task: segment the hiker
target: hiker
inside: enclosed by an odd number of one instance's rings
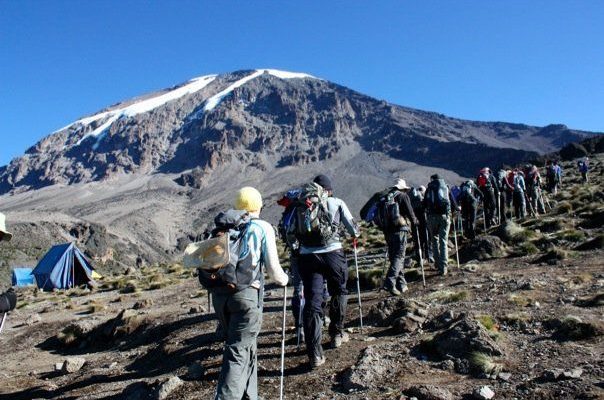
[[[424,199],[424,205],[427,215],[427,224],[432,240],[432,250],[436,265],[441,275],[446,275],[448,271],[448,236],[451,222],[452,206],[457,210],[459,209],[443,179],[437,174],[431,175],[431,180],[427,187]]]
[[[546,164],[546,190],[550,193],[556,195],[559,187],[561,183],[562,170],[560,166],[558,165],[558,161],[554,161],[548,160]]]
[[[534,211],[535,216],[539,216],[539,213],[544,214],[545,212],[545,206],[542,198],[541,189],[541,178],[538,167],[534,165],[528,165],[525,174],[526,178],[525,180],[527,196],[531,204],[530,208]]]
[[[299,248],[299,242],[288,237],[287,232],[294,214],[294,200],[300,194],[300,190],[289,190],[277,203],[285,208],[278,224],[278,231],[279,235],[289,252],[289,263],[290,261],[289,276],[293,285],[294,291],[292,295],[291,305],[292,313],[294,318],[296,330],[296,336],[303,341],[303,328],[301,315],[301,311],[304,305],[303,288],[303,284],[298,270]]]
[[[512,201],[513,186],[508,183],[507,178],[509,171],[504,165],[499,170],[497,174],[497,184],[499,191],[498,203],[499,207],[499,215],[500,223],[504,223],[507,219],[507,210],[510,206]]]
[[[464,236],[473,241],[476,237],[475,226],[477,210],[479,201],[483,199],[483,194],[477,186],[471,179],[462,183],[460,187],[461,191],[460,196],[460,200],[461,210],[464,227]]]
[[[415,215],[407,192],[411,189],[406,183],[404,179],[397,179],[394,186],[391,187],[386,195],[381,198],[378,204],[377,217],[377,224],[384,234],[387,247],[388,258],[390,263],[383,285],[383,289],[396,297],[409,290],[404,276],[404,270],[405,254],[408,237],[411,232],[411,223],[415,226],[419,227],[419,221]]]
[[[5,314],[12,310],[16,307],[17,299],[15,292],[11,289],[5,292],[0,295],[0,314],[3,314],[2,318],[5,318]],[[6,219],[4,214],[0,212],[0,242],[5,241],[7,242],[11,240],[13,236],[12,233],[8,232],[6,228],[5,219]]]
[[[499,196],[499,189],[495,178],[488,167],[484,167],[479,171],[479,175],[476,179],[476,184],[482,193],[483,195],[482,201],[483,203],[485,223],[488,230],[495,222],[495,215],[497,207],[497,199]]]
[[[524,173],[516,168],[513,172],[513,185],[514,189],[513,196],[513,200],[515,215],[516,220],[523,220],[526,216],[526,210],[525,195],[526,188],[524,178]]]
[[[423,203],[426,187],[422,185],[417,188],[412,188],[407,192],[415,215],[419,223],[417,226],[418,230],[413,229],[413,240],[421,249],[421,253],[429,262],[433,263],[434,261],[430,244],[430,240],[427,226],[426,215]],[[419,257],[419,249],[416,249],[417,255]],[[419,233],[419,238],[415,236]],[[416,261],[420,262],[419,259]]]
[[[331,298],[329,309],[330,322],[328,329],[332,347],[337,348],[350,339],[344,329],[344,319],[346,314],[348,269],[347,262],[340,239],[339,227],[343,224],[350,235],[356,238],[361,234],[345,202],[334,196],[331,180],[326,175],[319,175],[307,187],[298,206],[293,226],[300,244],[299,271],[303,281],[305,303],[303,312],[306,348],[311,368],[316,368],[326,362],[321,343],[324,290],[323,282],[326,281]]]
[[[579,172],[581,173],[582,181],[584,184],[588,183],[589,160],[589,159],[590,158],[586,157],[582,160],[579,160],[577,164]]]
[[[256,189],[251,187],[243,187],[237,193],[234,206],[238,210],[246,210],[251,218],[243,237],[243,249],[239,254],[240,260],[249,257],[251,261],[251,266],[256,272],[251,278],[251,285],[241,290],[219,289],[211,290],[214,307],[220,323],[224,327],[225,341],[222,365],[218,382],[215,399],[229,399],[238,400],[243,398],[258,399],[257,380],[257,337],[261,329],[263,305],[264,279],[262,271],[264,267],[270,278],[282,287],[288,284],[288,276],[280,266],[273,226],[258,217],[262,208],[262,196]],[[230,212],[236,210],[231,210],[224,214],[227,218]]]

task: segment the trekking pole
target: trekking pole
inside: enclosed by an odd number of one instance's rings
[[[353,240],[354,257],[355,263],[355,268],[357,280],[357,294],[359,311],[360,319],[360,332],[362,335],[363,327],[363,320],[362,307],[360,291],[360,279],[358,269],[357,245],[357,240],[355,237]]]
[[[458,213],[457,218],[460,234],[463,238],[464,233],[463,228],[463,220],[461,214],[459,214]]]
[[[385,283],[386,269],[388,262],[388,248],[387,246],[385,251],[384,258],[384,263],[382,271],[382,284],[378,290],[379,293],[383,287]]]
[[[456,256],[457,266],[459,270],[460,268],[460,264],[459,260],[458,247],[457,235],[457,231],[455,223],[453,223],[454,231],[454,241],[456,252]]]
[[[284,396],[284,371],[285,349],[285,341],[286,319],[287,297],[287,286],[284,286],[283,309],[282,337],[281,348],[281,366],[280,373],[281,371],[280,384],[280,399],[283,400]]]
[[[532,216],[537,217],[535,213],[535,211],[532,205],[532,202],[530,201],[528,196],[526,192],[524,192],[525,201],[528,203],[530,211],[531,211]]]
[[[0,333],[2,332],[4,325],[6,319],[7,313],[3,313],[2,319],[0,323]]]
[[[297,337],[297,348],[298,352],[300,350],[301,340],[301,329],[302,323],[301,325],[302,319],[302,308],[300,295],[298,296],[299,306],[298,319],[296,323]]]
[[[425,279],[424,266],[421,248],[421,242],[419,238],[419,229],[416,224],[415,229],[416,227],[417,241],[417,245],[420,265],[422,276],[423,286],[425,290],[426,287],[426,283]]]
[[[501,198],[500,193],[497,197],[496,205],[497,207],[497,218],[498,226],[501,225],[501,206],[500,208],[501,202]]]
[[[483,223],[484,231],[485,235],[487,232],[486,217],[485,206],[483,201],[482,214],[483,212]]]

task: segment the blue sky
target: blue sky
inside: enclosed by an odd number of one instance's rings
[[[75,120],[116,102],[186,81],[194,76],[254,68],[273,68],[310,73],[395,104],[434,111],[455,117],[477,120],[520,122],[537,125],[560,123],[579,129],[604,132],[604,1],[375,1],[129,1],[62,1],[0,0],[0,165],[4,165],[51,132]]]

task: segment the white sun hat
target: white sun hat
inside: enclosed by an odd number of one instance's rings
[[[401,190],[411,189],[408,187],[405,180],[403,179],[397,179],[397,180],[394,186],[392,186],[398,189]]]
[[[0,213],[0,233],[2,233],[2,239],[0,240],[9,241],[12,239],[13,234],[9,232],[6,230],[5,219],[5,215],[2,213]]]

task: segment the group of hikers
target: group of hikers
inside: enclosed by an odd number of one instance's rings
[[[215,226],[202,243],[207,243],[198,268],[200,282],[210,293],[225,343],[215,399],[257,399],[257,338],[260,332],[263,314],[264,274],[284,289],[283,337],[281,359],[281,392],[283,388],[286,287],[291,280],[293,284],[292,308],[298,344],[304,340],[310,368],[317,368],[326,362],[323,346],[323,328],[326,324],[331,348],[339,348],[350,339],[344,328],[347,304],[348,265],[342,242],[346,233],[351,236],[356,258],[359,228],[346,203],[335,195],[331,179],[322,173],[302,187],[287,192],[277,202],[284,208],[277,232],[289,251],[289,275],[281,266],[277,250],[277,235],[272,225],[259,217],[264,204],[261,194],[253,187],[240,188],[234,200],[234,209],[219,214],[215,219]],[[526,204],[534,216],[545,212],[547,200],[543,190],[555,194],[562,183],[562,170],[557,161],[548,161],[544,183],[536,166],[528,165],[524,168],[502,168],[495,174],[488,168],[481,169],[475,180],[464,181],[458,186],[448,186],[440,175],[434,173],[426,186],[410,187],[403,178],[397,178],[392,186],[373,195],[360,211],[362,219],[377,226],[384,234],[389,265],[381,287],[391,295],[400,296],[409,289],[404,274],[407,243],[414,242],[415,256],[422,265],[424,260],[434,264],[440,275],[448,274],[448,243],[451,226],[469,240],[475,239],[478,207],[482,203],[484,231],[513,217],[521,220],[526,217]],[[0,312],[4,316],[17,305],[15,293],[10,291],[0,295]],[[0,213],[0,240],[10,240],[12,236],[6,229],[4,215]],[[578,164],[584,183],[588,181],[589,159],[583,159]],[[208,255],[213,252],[219,261]]]
[[[323,346],[323,326],[327,326],[330,347],[339,348],[350,339],[344,327],[347,305],[348,265],[342,242],[346,233],[351,237],[355,255],[360,231],[346,203],[335,195],[331,179],[323,173],[302,187],[288,191],[276,202],[284,208],[277,231],[289,252],[289,275],[284,272],[277,256],[276,237],[271,225],[259,219],[263,205],[261,193],[251,187],[241,188],[233,205],[244,213],[224,224],[224,214],[219,215],[212,237],[219,231],[227,232],[231,239],[244,244],[235,247],[245,259],[248,251],[266,264],[268,274],[277,285],[286,287],[289,281],[293,282],[292,310],[298,342],[304,341],[310,369],[318,368],[326,362]],[[448,244],[451,225],[469,240],[475,239],[478,207],[482,204],[485,231],[512,218],[525,219],[527,205],[533,216],[545,213],[548,200],[544,192],[555,194],[561,185],[563,171],[557,161],[547,161],[545,183],[537,167],[529,164],[523,168],[502,168],[495,174],[488,168],[481,169],[475,180],[464,181],[458,186],[448,186],[440,175],[434,173],[426,186],[410,187],[403,178],[398,178],[392,186],[373,195],[360,211],[362,219],[375,225],[383,232],[387,248],[389,267],[380,287],[393,296],[400,296],[409,289],[404,274],[407,242],[414,242],[415,255],[423,265],[424,259],[434,264],[440,275],[447,275],[449,258]],[[261,271],[257,271],[250,290],[240,291],[210,289],[223,334],[226,340],[221,370],[215,399],[257,399],[257,363],[256,342],[262,318],[262,296],[264,284]],[[286,290],[284,300],[281,389],[283,384]],[[207,287],[211,286],[204,277],[209,273],[200,268],[200,281]],[[237,276],[237,272],[226,272],[222,277]],[[235,262],[231,269],[236,271],[241,267]],[[215,269],[212,273],[220,275],[220,271]]]

